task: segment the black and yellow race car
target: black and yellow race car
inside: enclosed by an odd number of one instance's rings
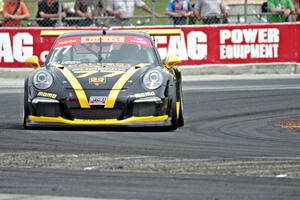
[[[160,57],[152,39],[150,35],[180,34],[179,30],[151,31],[147,33],[136,31],[113,31],[105,30],[99,31],[70,32],[63,34],[53,31],[43,31],[41,36],[58,36],[42,68],[36,55],[25,60],[27,65],[36,68],[26,80],[24,90],[24,128],[36,127],[77,126],[131,126],[135,127],[142,126],[148,127],[153,126],[163,126],[173,130],[184,125],[183,112],[183,101],[181,85],[181,74],[176,65],[180,64],[180,59],[175,56],[169,56],[163,61]]]

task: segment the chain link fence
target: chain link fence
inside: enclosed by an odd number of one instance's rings
[[[284,22],[294,22],[299,20],[299,0],[295,0],[295,2],[289,13],[279,12],[277,14],[271,13],[270,6],[266,4],[263,0],[253,1],[243,0],[227,1],[222,5],[220,10],[212,11],[207,2],[213,2],[206,0],[168,0],[163,2],[155,0],[145,0],[145,3],[141,0],[21,0],[0,0],[0,22],[3,27],[8,26],[17,26],[34,27],[38,26],[45,27],[86,27],[90,26],[101,27],[120,26],[161,25],[183,25],[206,24],[221,24],[228,23],[232,24],[251,23]],[[211,11],[216,14],[210,14]],[[200,1],[205,3],[199,3]]]

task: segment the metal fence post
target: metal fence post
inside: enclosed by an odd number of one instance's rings
[[[244,20],[246,24],[248,22],[247,18],[248,12],[248,6],[247,5],[248,1],[246,0],[245,0],[244,5]]]
[[[152,23],[154,26],[155,22],[155,0],[152,0],[151,3],[151,9],[152,15],[151,13],[152,17]]]
[[[61,27],[63,26],[62,21],[62,14],[61,16],[62,12],[62,0],[58,0],[58,4],[59,8],[58,9],[58,15],[59,13],[58,17],[59,15],[58,22],[58,26]]]

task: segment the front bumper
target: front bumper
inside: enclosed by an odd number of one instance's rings
[[[133,99],[124,96],[124,98],[121,97],[117,102],[114,108],[106,108],[102,105],[91,106],[91,108],[81,108],[76,101],[72,101],[72,99],[53,99],[37,97],[28,102],[29,108],[28,116],[25,122],[27,127],[43,127],[88,126],[99,126],[103,127],[118,126],[137,127],[170,126],[171,122],[168,111],[168,98],[162,98],[153,96]]]
[[[54,117],[34,116],[30,115],[27,120],[27,124],[29,127],[33,127],[37,126],[41,127],[56,126],[106,126],[125,126],[129,127],[154,126],[167,126],[171,125],[170,119],[168,115],[156,116],[135,117],[135,116],[125,119],[120,120],[116,119],[108,119],[94,120],[74,119],[72,120],[66,119],[62,117]]]

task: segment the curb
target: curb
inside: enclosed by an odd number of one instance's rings
[[[248,74],[252,75],[269,74],[295,74],[300,73],[300,64],[296,63],[273,63],[271,64],[256,64],[230,65],[226,64],[222,65],[215,65],[193,66],[189,66],[181,67],[182,75],[237,75],[244,75]]]
[[[18,78],[24,78],[28,76],[32,71],[34,71],[33,69],[29,68],[18,68],[14,69],[8,68],[0,68],[0,78],[5,78],[9,79]]]

